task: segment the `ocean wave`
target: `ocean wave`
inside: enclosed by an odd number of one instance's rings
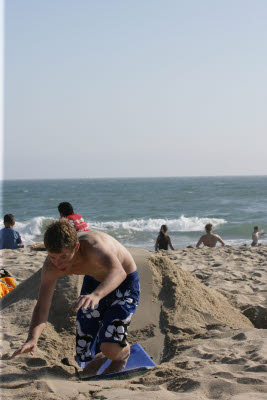
[[[30,244],[37,241],[42,240],[43,234],[47,225],[52,221],[55,220],[52,218],[40,216],[27,221],[23,222],[16,221],[16,223],[14,229],[16,229],[20,234],[22,238],[22,240],[25,245]]]
[[[129,240],[134,242],[139,241],[147,242],[148,239],[147,234],[153,233],[157,233],[163,224],[167,225],[171,233],[182,232],[199,232],[203,231],[204,227],[207,223],[212,223],[214,227],[228,223],[225,219],[213,218],[185,217],[183,215],[176,219],[151,219],[134,219],[127,221],[118,221],[94,222],[86,221],[91,229],[106,232],[116,237],[120,240],[126,241]],[[19,232],[25,245],[30,244],[34,242],[43,240],[43,235],[47,225],[55,218],[49,217],[39,216],[24,222],[16,221],[15,229]]]
[[[128,221],[119,221],[99,222],[89,223],[92,229],[100,230],[105,231],[105,230],[112,231],[123,230],[145,232],[158,232],[162,224],[166,224],[171,232],[192,232],[203,231],[204,227],[207,223],[212,223],[214,227],[227,223],[226,219],[210,218],[188,217],[182,216],[177,219],[135,219]]]

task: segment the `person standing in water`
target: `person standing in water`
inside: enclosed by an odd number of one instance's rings
[[[168,229],[167,225],[162,225],[158,236],[155,245],[155,251],[160,250],[168,250],[169,245],[171,249],[171,250],[175,250],[173,246],[170,237],[166,234],[168,233]]]
[[[254,230],[252,234],[252,241],[251,246],[257,246],[258,244],[259,236],[266,234],[265,232],[259,232],[259,229],[257,225],[256,227],[255,225]]]

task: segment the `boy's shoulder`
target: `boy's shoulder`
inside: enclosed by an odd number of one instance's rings
[[[0,230],[1,234],[10,234],[8,233],[12,230],[9,228],[3,227],[5,228],[3,228]]]
[[[19,232],[15,230],[12,228],[4,228],[3,230],[3,234],[11,238],[13,237],[14,238],[19,238],[20,236]]]

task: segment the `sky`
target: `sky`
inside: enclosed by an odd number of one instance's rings
[[[4,138],[4,5],[3,0],[0,0],[0,178],[2,181],[3,177],[3,158],[4,152],[3,154]]]
[[[4,179],[17,179],[192,176],[267,175],[267,72],[267,2],[263,0],[134,0],[22,0],[5,1],[4,14],[4,105],[3,109],[4,117]]]

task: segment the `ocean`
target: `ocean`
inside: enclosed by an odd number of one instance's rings
[[[226,244],[234,246],[251,243],[251,234],[255,225],[259,226],[260,231],[267,231],[267,175],[248,177],[206,177],[138,178],[39,180],[6,180],[1,182],[1,226],[3,226],[3,216],[7,213],[14,214],[16,221],[15,229],[20,232],[23,241],[27,244],[34,242],[42,241],[44,230],[48,223],[59,217],[57,207],[60,202],[67,201],[73,205],[74,211],[83,216],[91,229],[105,232],[114,237],[126,246],[144,248],[152,250],[161,225],[166,224],[169,229],[169,234],[175,248],[183,248],[189,245],[195,245],[200,236],[204,233],[204,225],[210,221],[214,227],[213,231],[222,237]],[[261,237],[260,242],[267,245],[267,235]]]

